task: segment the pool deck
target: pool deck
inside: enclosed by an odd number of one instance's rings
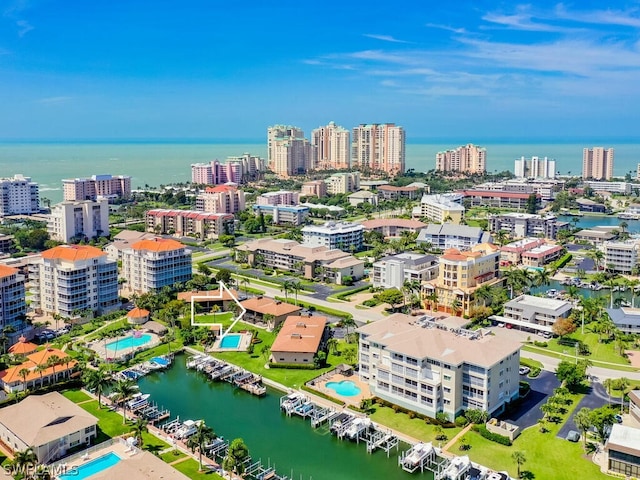
[[[233,332],[228,335],[240,335],[241,337],[237,348],[224,348],[220,347],[221,340],[220,338],[216,339],[212,348],[207,351],[214,352],[237,351],[246,351],[248,348],[253,337],[251,333],[245,332]]]
[[[143,332],[142,335],[149,335],[151,338],[149,342],[139,346],[124,348],[118,348],[116,352],[112,350],[107,349],[105,345],[123,340],[133,334],[133,329],[125,334],[114,338],[106,338],[103,340],[95,340],[86,346],[90,348],[96,352],[101,358],[105,360],[121,358],[136,352],[146,350],[160,344],[160,339],[157,334],[148,332]]]
[[[125,441],[116,440],[112,444],[78,456],[72,456],[69,461],[62,461],[57,465],[63,464],[71,479],[76,468],[80,467],[94,460],[110,453],[114,453],[122,459],[115,465],[95,474],[89,478],[97,480],[119,478],[125,478],[138,480],[146,479],[153,480],[163,478],[179,480],[185,480],[189,478],[151,453],[127,445]]]
[[[343,401],[347,404],[353,405],[359,407],[362,399],[371,398],[372,396],[368,384],[360,380],[357,374],[353,374],[349,376],[340,373],[336,373],[328,378],[323,380],[311,388],[314,388],[318,391],[329,396]],[[326,386],[327,383],[332,382],[340,382],[343,381],[351,381],[360,389],[360,393],[358,395],[350,396],[344,396],[340,395],[334,390]]]

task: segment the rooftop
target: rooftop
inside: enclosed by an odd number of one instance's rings
[[[555,252],[560,250],[563,248],[561,245],[547,244],[543,244],[531,249],[523,254],[523,256],[528,257],[541,257],[547,254]]]
[[[411,253],[399,253],[401,254],[393,255],[382,258],[374,263],[378,264],[392,261],[402,262],[405,266],[410,267],[418,267],[423,265],[427,263],[431,264],[437,261],[437,257],[433,255],[426,255]]]
[[[164,251],[172,251],[181,249],[185,248],[183,244],[175,240],[171,239],[157,238],[151,239],[146,239],[133,243],[131,247],[135,250],[141,250],[157,252]]]
[[[259,313],[263,315],[268,314],[273,315],[276,317],[301,311],[303,308],[291,304],[275,300],[267,297],[257,296],[240,302],[243,307],[248,311],[251,311]]]
[[[73,262],[106,256],[106,253],[98,248],[88,245],[60,245],[45,251],[41,253],[42,258],[54,260],[55,259],[71,261]]]
[[[468,261],[476,258],[480,258],[490,254],[498,252],[499,248],[490,243],[483,243],[473,246],[469,251],[461,251],[455,248],[451,248],[444,251],[441,259],[453,261]]]
[[[640,308],[623,307],[618,309],[607,309],[607,312],[612,321],[616,324],[620,324],[634,326],[640,326]]]
[[[556,312],[571,309],[571,304],[566,301],[528,295],[521,295],[504,304],[511,307],[517,306],[520,307],[525,306],[540,310],[546,310]]]
[[[0,278],[4,278],[19,273],[18,269],[0,264]]]
[[[192,297],[211,297],[209,298],[196,298],[194,302],[219,301],[224,301],[233,300],[238,298],[238,293],[235,289],[231,289],[229,294],[228,290],[223,289],[221,294],[219,288],[214,290],[204,291],[197,291],[181,292],[177,294],[177,299],[187,302],[191,302]]]
[[[434,205],[435,206],[443,207],[449,210],[460,211],[464,211],[465,207],[459,203],[456,202],[461,195],[457,194],[436,194],[434,195],[424,195],[421,200],[422,204]]]
[[[446,223],[442,224],[429,224],[422,230],[420,232],[418,239],[423,238],[428,235],[432,236],[435,235],[444,235],[459,236],[477,238],[481,238],[483,234],[482,228],[463,225],[457,225],[450,223]]]
[[[0,410],[0,422],[28,445],[39,446],[58,439],[72,433],[79,431],[97,424],[98,419],[57,392],[53,392],[43,395],[30,395],[19,403],[5,407]]]
[[[367,220],[360,223],[366,229],[371,229],[383,227],[388,226],[394,226],[402,228],[413,229],[420,229],[428,226],[426,224],[420,221],[414,220],[395,218],[390,218],[386,219],[379,219]]]
[[[327,321],[327,317],[315,316],[288,316],[284,322],[271,348],[271,352],[287,352],[316,353],[319,347]]]
[[[330,249],[325,246],[313,246],[301,244],[294,240],[280,239],[275,239],[267,237],[248,242],[237,247],[237,251],[245,251],[254,252],[259,250],[277,253],[284,255],[290,255],[307,262],[328,262],[345,257],[351,257],[351,255],[338,249]]]
[[[308,232],[312,232],[325,233],[328,231],[334,233],[338,233],[342,232],[362,230],[364,228],[361,224],[353,222],[337,222],[329,221],[331,222],[326,222],[322,225],[308,225],[302,228],[302,233]]]
[[[455,365],[468,363],[484,367],[490,367],[499,362],[509,355],[519,351],[521,345],[517,342],[489,335],[483,336],[479,333],[474,337],[457,334],[455,329],[424,327],[419,323],[417,318],[399,313],[390,316],[363,326],[358,329],[359,333],[370,341],[383,345],[386,350],[404,354],[419,359],[427,357]]]
[[[132,318],[140,318],[147,317],[150,315],[150,311],[146,310],[147,309],[138,308],[136,307],[127,313],[127,317]]]
[[[613,424],[610,435],[605,445],[605,450],[613,449],[617,451],[621,451],[635,455],[638,455],[640,451],[640,429],[617,424]]]

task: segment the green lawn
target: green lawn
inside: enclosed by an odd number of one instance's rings
[[[537,479],[572,480],[591,480],[607,478],[593,462],[583,456],[584,452],[581,442],[574,443],[555,437],[564,422],[556,424],[547,424],[548,431],[541,434],[537,425],[526,429],[514,442],[512,446],[504,446],[490,441],[471,431],[465,435],[469,442],[471,449],[465,452],[472,460],[497,470],[507,470],[515,478],[517,471],[516,463],[510,458],[515,450],[525,453],[526,463],[522,466],[522,470],[530,471]],[[583,395],[572,395],[573,401],[564,417],[565,421],[572,414]],[[455,454],[461,454],[459,440],[449,451]]]
[[[597,334],[590,332],[589,326],[586,326],[584,335],[580,333],[580,328],[572,334],[565,337],[565,340],[574,341],[581,341],[589,346],[591,353],[587,358],[592,361],[600,361],[614,363],[622,365],[628,365],[629,363],[627,359],[620,356],[616,351],[614,342],[600,342]],[[553,351],[560,353],[565,353],[571,355],[575,355],[575,348],[570,345],[564,345],[559,343],[559,338],[554,338],[549,340],[547,349]]]
[[[89,400],[92,398],[80,389],[74,389],[72,390],[68,390],[62,393],[63,396],[75,403],[78,403]]]
[[[522,348],[523,351],[527,351],[549,356],[563,360],[575,360],[575,355],[563,355],[547,348],[541,348],[524,344]],[[579,358],[585,358],[591,361],[594,366],[600,367],[600,366],[614,370],[618,370],[622,372],[635,372],[639,369],[633,367],[615,364],[605,364],[593,360],[590,356],[586,357],[582,356]]]
[[[131,325],[129,325],[127,319],[123,318],[124,319],[117,320],[110,323],[106,326],[97,332],[86,337],[86,341],[93,341],[99,338],[103,335],[105,335],[120,329],[131,328]]]
[[[258,337],[263,342],[255,344],[254,353],[250,354],[246,352],[216,352],[211,355],[220,358],[243,368],[289,387],[299,387],[310,380],[339,364],[344,362],[341,356],[330,353],[327,359],[329,366],[323,369],[314,370],[273,368],[269,369],[265,368],[268,358],[267,354],[261,353],[264,346],[270,347],[276,338],[276,334],[260,329],[256,329],[251,325],[241,321],[234,327],[233,331],[237,331],[249,329],[255,329]],[[339,354],[348,347],[343,341],[338,344]]]
[[[174,468],[179,471],[193,480],[209,480],[222,479],[222,477],[213,472],[199,472],[199,462],[193,459],[190,459],[185,461],[178,463],[172,466]]]
[[[215,314],[197,315],[194,319],[194,323],[219,323],[230,322],[234,316],[234,312],[220,312]]]
[[[374,405],[375,412],[369,416],[373,421],[388,427],[399,431],[416,439],[427,442],[434,442],[435,445],[439,444],[435,439],[436,434],[434,425],[428,424],[423,420],[416,418],[411,419],[406,413],[396,413],[392,408]],[[443,429],[443,432],[451,439],[462,430],[460,428],[455,427],[451,428]]]
[[[172,450],[168,452],[164,453],[160,455],[160,458],[167,463],[171,463],[182,458],[185,458],[187,455],[184,453],[176,449],[177,450]]]

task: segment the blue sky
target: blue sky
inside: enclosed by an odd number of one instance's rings
[[[359,123],[394,122],[406,127],[408,139],[472,141],[478,143],[488,140],[638,139],[640,96],[640,2],[582,0],[568,3],[538,1],[533,4],[459,0],[455,2],[413,1],[290,2],[194,0],[184,2],[129,0],[92,1],[14,0],[0,2],[0,139],[263,139],[269,124],[288,123],[309,130],[333,120],[349,129]]]

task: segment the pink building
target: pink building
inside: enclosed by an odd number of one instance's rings
[[[501,260],[503,263],[516,265],[522,262],[523,254],[539,246],[545,245],[545,240],[541,238],[526,238],[510,243],[501,247]]]
[[[259,179],[266,169],[264,159],[246,153],[241,156],[233,157],[228,157],[224,163],[216,160],[207,163],[191,164],[192,178],[192,182],[196,184],[215,185],[219,185],[231,182],[233,183],[240,184]]]
[[[534,248],[522,254],[522,262],[524,266],[541,267],[557,259],[561,256],[563,249],[561,245],[544,244]]]
[[[301,196],[324,198],[327,194],[327,187],[326,183],[322,180],[317,180],[313,181],[307,182],[302,185],[301,192]]]
[[[131,195],[131,177],[122,175],[114,176],[108,175],[95,175],[89,178],[84,178],[66,179],[62,180],[63,184],[63,195],[65,201],[74,201],[91,200],[95,201],[99,196],[110,200],[122,198],[127,200]]]
[[[270,205],[274,206],[281,205],[299,205],[299,193],[290,191],[277,191],[275,192],[268,192],[261,195],[256,199],[256,205]]]
[[[196,210],[203,212],[220,213],[224,213],[231,214],[236,213],[245,209],[245,199],[244,192],[240,190],[234,185],[218,185],[220,186],[206,188],[205,192],[200,194],[196,198]]]

